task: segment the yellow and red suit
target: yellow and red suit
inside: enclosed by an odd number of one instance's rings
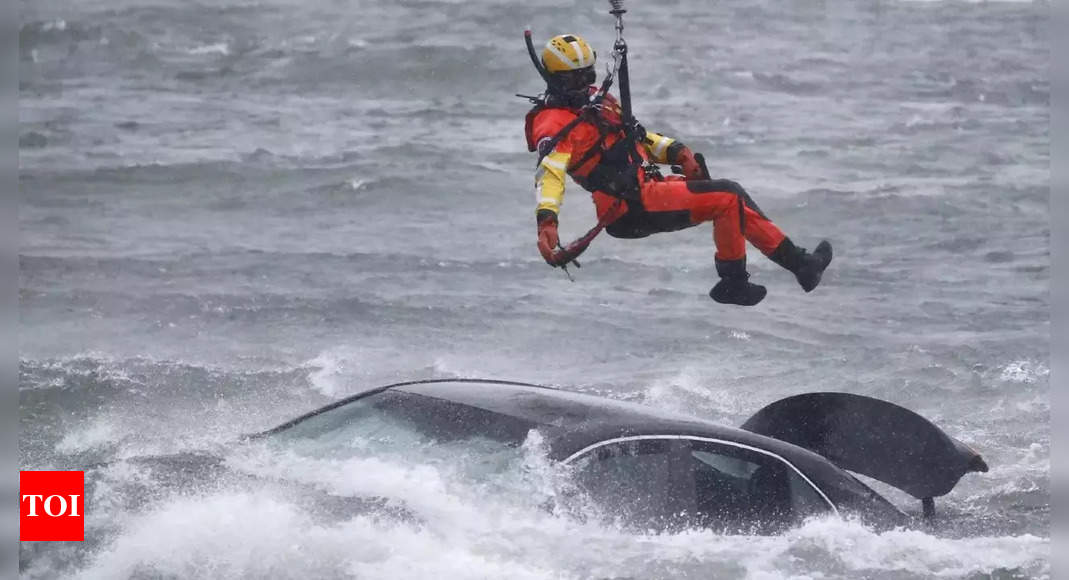
[[[756,206],[742,187],[734,181],[675,176],[649,177],[639,165],[621,165],[618,158],[606,161],[607,156],[620,156],[612,147],[625,137],[618,102],[607,94],[601,107],[557,139],[558,134],[579,116],[581,110],[572,108],[537,106],[527,114],[526,134],[529,151],[538,151],[541,157],[535,173],[536,213],[544,218],[550,211],[554,218],[562,206],[566,173],[592,194],[599,220],[611,222],[605,229],[610,235],[620,238],[640,238],[655,233],[679,230],[708,221],[713,221],[716,259],[727,261],[745,258],[747,240],[767,256],[777,248],[785,236]],[[676,140],[647,130],[635,151],[637,160],[663,164],[677,163],[680,152],[691,153]],[[631,187],[621,187],[619,182],[630,182]],[[621,173],[625,174],[618,178],[608,178]]]

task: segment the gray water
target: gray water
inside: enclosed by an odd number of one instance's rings
[[[790,276],[751,249],[749,270],[770,294],[757,308],[719,307],[705,295],[715,280],[710,225],[636,241],[597,238],[572,282],[542,262],[535,247],[532,158],[522,139],[526,102],[511,95],[541,90],[520,36],[529,23],[540,41],[555,33],[582,33],[606,56],[614,36],[606,2],[404,1],[396,2],[288,1],[35,0],[20,7],[20,468],[87,469],[87,541],[83,544],[21,544],[19,569],[26,578],[969,578],[1050,577],[1049,230],[1049,5],[1041,2],[748,1],[632,3],[627,19],[636,116],[648,127],[678,137],[708,157],[712,173],[742,182],[766,212],[801,246],[829,238],[837,255],[820,288],[804,295]],[[724,536],[705,531],[652,535],[554,517],[537,508],[537,493],[486,494],[481,483],[416,462],[234,456],[232,440],[366,388],[406,379],[474,376],[552,384],[737,424],[771,400],[802,392],[828,389],[880,397],[918,411],[979,451],[991,466],[937,502],[943,516],[931,529],[878,532],[851,521],[817,520],[777,538]],[[309,511],[286,485],[299,483],[343,497],[385,494],[417,507],[422,525],[361,514],[325,521]],[[246,477],[220,482],[188,478],[145,460],[195,451],[214,454]],[[594,222],[588,195],[571,185],[562,216],[563,237],[577,236]]]

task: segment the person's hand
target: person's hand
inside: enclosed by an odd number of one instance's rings
[[[709,179],[701,165],[697,160],[692,150],[688,147],[683,147],[678,153],[675,160],[675,164],[680,166],[683,174],[687,180],[696,180]]]
[[[538,249],[545,261],[550,265],[556,267],[557,265],[554,254],[559,244],[558,227],[556,216],[544,218],[538,222]]]

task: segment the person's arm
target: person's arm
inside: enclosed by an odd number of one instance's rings
[[[535,178],[536,184],[535,189],[537,201],[536,218],[538,229],[538,250],[547,263],[554,265],[553,258],[554,252],[559,245],[558,224],[558,216],[562,203],[564,194],[566,169],[570,160],[570,154],[554,150],[544,157],[537,168]]]
[[[646,130],[642,143],[646,149],[652,160],[656,163],[665,164],[669,163],[667,156],[669,147],[674,144],[676,140],[654,132]]]
[[[677,165],[682,166],[683,172],[687,179],[708,179],[700,165],[695,158],[693,152],[685,145],[679,141],[651,131],[646,130],[646,135],[642,142],[654,163]]]
[[[535,173],[536,220],[538,228],[538,248],[543,258],[553,266],[553,254],[560,243],[557,230],[558,217],[563,201],[567,169],[571,158],[571,144],[567,136],[556,143],[552,150],[546,151],[552,140],[575,116],[560,115],[558,111],[546,111],[534,118],[532,130],[535,148],[542,156]]]
[[[543,216],[547,211],[555,216],[559,214],[563,199],[565,188],[565,175],[571,157],[570,153],[559,151],[555,149],[544,156],[536,170],[535,177],[535,190],[537,202],[536,213]]]

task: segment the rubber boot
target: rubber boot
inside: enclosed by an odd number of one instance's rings
[[[785,238],[768,258],[794,274],[797,280],[805,292],[810,292],[818,286],[821,280],[822,274],[832,260],[832,246],[825,240],[820,242],[812,253],[808,253],[805,249],[796,247],[789,238]]]
[[[767,292],[766,287],[748,282],[749,275],[746,271],[746,259],[727,261],[715,260],[717,271],[722,280],[710,290],[710,297],[715,301],[722,304],[731,304],[745,306],[754,306],[763,300]]]

